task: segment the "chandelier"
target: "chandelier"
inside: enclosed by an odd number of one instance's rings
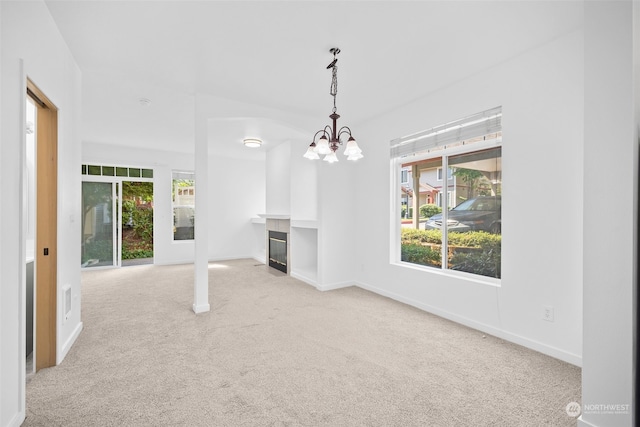
[[[332,78],[330,90],[330,94],[333,98],[333,108],[332,113],[329,117],[332,119],[333,125],[327,125],[316,133],[313,138],[312,142],[303,157],[313,160],[320,159],[319,155],[324,155],[323,160],[332,163],[337,162],[338,158],[336,152],[342,143],[341,138],[345,135],[349,135],[344,152],[348,160],[354,161],[363,157],[362,153],[351,133],[351,131],[346,125],[337,130],[337,119],[341,117],[337,113],[336,101],[337,89],[337,59],[336,55],[340,53],[340,49],[336,47],[329,50],[334,57],[332,62],[325,68],[332,69]],[[317,143],[316,138],[321,135]]]

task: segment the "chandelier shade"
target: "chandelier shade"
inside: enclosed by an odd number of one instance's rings
[[[303,157],[313,160],[319,159],[321,154],[325,157],[322,159],[332,164],[339,161],[336,152],[343,143],[341,139],[343,136],[348,135],[348,137],[344,153],[348,160],[355,161],[363,157],[362,151],[352,135],[349,127],[345,126],[338,129],[337,125],[337,121],[340,116],[337,112],[336,102],[337,90],[337,54],[341,52],[339,48],[333,48],[329,50],[334,56],[333,61],[325,68],[332,69],[332,78],[330,90],[330,94],[333,98],[333,108],[332,113],[329,117],[332,121],[332,125],[327,125],[322,129],[316,132],[311,143]]]

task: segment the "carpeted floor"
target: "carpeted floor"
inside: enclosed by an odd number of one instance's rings
[[[579,368],[454,323],[355,287],[322,292],[249,259],[210,264],[210,312],[196,315],[191,311],[193,292],[193,266],[144,266],[84,272],[82,276],[83,332],[61,365],[40,371],[27,383],[27,426],[512,426],[575,426],[577,421],[564,411],[569,401],[581,402],[581,372]]]

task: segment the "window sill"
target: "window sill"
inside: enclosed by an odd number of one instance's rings
[[[432,267],[421,266],[421,265],[400,261],[398,261],[389,263],[393,266],[404,268],[408,268],[414,270],[447,277],[459,279],[484,285],[495,287],[501,287],[501,279],[487,277],[465,272],[460,272],[452,270],[445,270]]]

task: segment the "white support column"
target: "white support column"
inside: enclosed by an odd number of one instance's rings
[[[634,376],[635,370],[634,357],[636,336],[637,230],[636,220],[638,185],[638,114],[637,109],[638,65],[638,4],[631,0],[613,2],[603,1],[584,1],[584,88],[584,180],[583,305],[582,414],[577,423],[581,427],[629,426],[638,425],[638,419],[634,419]],[[603,201],[615,218],[613,223],[603,222],[601,209]]]
[[[200,105],[197,93],[194,97],[195,141],[195,184],[196,188],[195,201],[196,210],[195,221],[195,252],[194,275],[194,297],[193,310],[196,314],[209,311],[210,307],[208,299],[208,206],[208,169],[209,165],[208,152],[207,118]]]

